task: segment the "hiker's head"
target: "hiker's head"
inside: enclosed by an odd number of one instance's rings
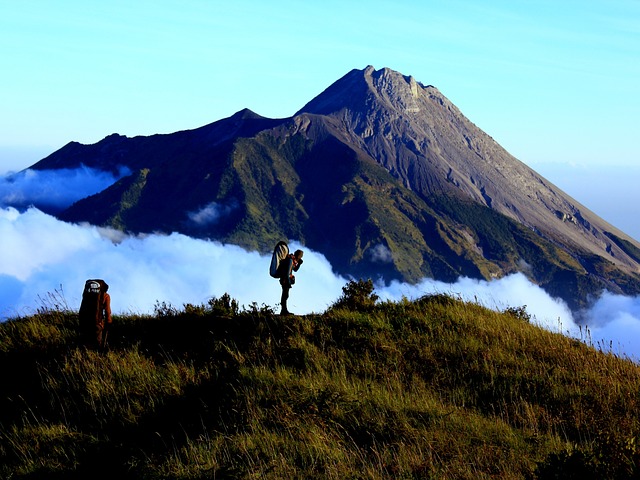
[[[302,259],[303,255],[303,251],[301,250],[296,250],[294,254],[294,256],[298,261]]]

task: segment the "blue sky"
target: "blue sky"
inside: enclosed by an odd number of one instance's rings
[[[224,118],[245,107],[267,117],[288,117],[352,68],[389,67],[440,89],[470,119],[516,156],[623,230],[632,229],[609,216],[617,212],[586,196],[591,189],[640,175],[640,156],[637,144],[640,103],[640,2],[636,0],[440,1],[342,1],[306,2],[280,1],[113,1],[105,2],[31,0],[22,2],[0,0],[0,173],[26,167],[70,141],[93,143],[114,132],[132,136],[191,129]],[[581,184],[570,186],[566,166],[582,169]]]

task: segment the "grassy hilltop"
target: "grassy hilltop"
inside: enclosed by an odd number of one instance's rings
[[[107,353],[92,352],[79,344],[76,313],[66,308],[42,308],[37,314],[0,324],[0,368],[3,382],[0,398],[0,478],[27,479],[107,478],[111,479],[298,478],[355,479],[442,479],[525,478],[628,479],[640,477],[640,367],[632,361],[599,351],[598,347],[532,325],[524,307],[498,312],[442,295],[394,303],[378,303],[369,281],[350,282],[336,302],[325,314],[282,317],[259,305],[240,308],[227,294],[200,306],[186,305],[181,309],[158,303],[154,315],[115,317]]]

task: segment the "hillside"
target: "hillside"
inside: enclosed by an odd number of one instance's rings
[[[0,323],[0,367],[4,373],[0,404],[0,477],[18,479],[118,478],[124,479],[269,478],[359,478],[518,479],[533,478],[628,479],[640,476],[640,367],[629,360],[603,353],[586,338],[582,342],[533,326],[524,308],[513,308],[501,313],[441,295],[394,303],[378,303],[370,283],[359,281],[345,285],[342,297],[323,314],[282,317],[256,304],[241,308],[227,294],[204,305],[186,305],[180,309],[158,302],[154,316],[117,316],[107,352],[93,352],[78,343],[76,314],[59,301],[32,316]]]
[[[144,137],[109,136],[92,146],[72,142],[31,167],[40,170],[72,169],[85,166],[107,172],[131,171],[129,175],[94,195],[82,199],[55,215],[65,221],[105,226],[132,233],[173,232],[220,241],[267,253],[280,238],[295,240],[324,255],[338,274],[355,278],[366,277],[417,282],[426,277],[451,283],[462,276],[490,281],[519,271],[554,297],[562,298],[576,313],[605,290],[617,294],[636,295],[640,293],[640,244],[579,203],[507,152],[469,119],[437,89],[392,70],[368,68],[351,70],[289,118],[267,119],[247,109],[197,129]]]

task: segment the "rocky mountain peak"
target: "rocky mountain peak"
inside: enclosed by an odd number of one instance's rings
[[[421,110],[417,101],[421,96],[437,94],[437,89],[431,86],[426,87],[412,77],[403,75],[389,68],[384,68],[377,70],[371,65],[362,70],[352,70],[303,107],[297,114],[304,113],[312,113],[325,115],[338,114],[346,110],[351,111],[361,111],[364,107],[368,111],[379,109],[390,110],[396,114],[417,113]]]
[[[385,102],[390,107],[398,110],[399,113],[416,113],[421,111],[417,101],[425,87],[410,76],[405,76],[388,68],[384,68],[377,71],[371,67],[364,70],[364,75],[367,82],[377,98]]]

